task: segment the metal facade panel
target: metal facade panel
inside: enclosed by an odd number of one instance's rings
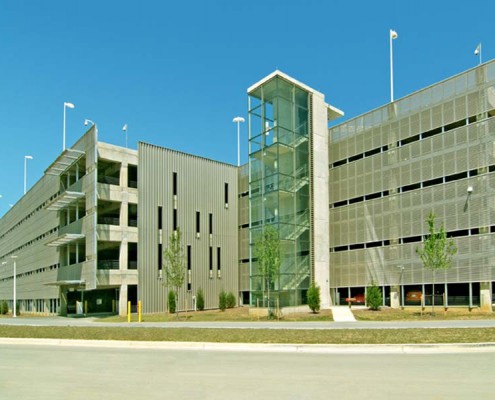
[[[143,312],[164,312],[166,305],[166,290],[160,279],[158,255],[158,206],[162,207],[163,215],[163,227],[162,231],[163,251],[167,246],[167,241],[173,230],[173,209],[177,210],[178,226],[183,234],[183,242],[185,249],[190,244],[192,258],[191,291],[180,290],[179,309],[191,308],[198,289],[202,288],[205,298],[205,308],[218,308],[218,296],[221,290],[238,292],[238,191],[238,176],[237,167],[147,144],[139,143],[139,157],[140,167],[138,171],[139,198],[138,205],[139,250],[138,254],[139,274],[138,298],[143,301]],[[209,270],[209,246],[213,247],[213,272],[211,278]],[[200,212],[201,225],[199,239],[196,234],[196,211]],[[177,173],[177,195],[174,201],[173,188],[173,172]],[[224,200],[224,183],[229,185],[228,209]],[[213,235],[209,237],[209,213],[213,214]],[[221,273],[218,273],[217,250],[221,247]]]
[[[346,163],[330,170],[330,178],[338,180],[329,186],[343,188],[339,192],[332,190],[331,202],[352,201],[350,205],[330,208],[330,278],[332,287],[359,286],[368,285],[372,276],[384,285],[398,284],[400,267],[404,267],[401,284],[419,284],[431,282],[433,278],[430,272],[425,271],[416,253],[422,235],[426,233],[425,218],[430,211],[434,212],[449,232],[458,232],[455,241],[459,249],[453,269],[437,276],[437,281],[453,283],[493,280],[495,273],[495,257],[491,245],[495,239],[495,202],[493,195],[495,188],[495,147],[493,143],[495,128],[495,117],[486,111],[494,108],[495,99],[490,93],[493,82],[487,82],[483,69],[491,69],[495,81],[495,63],[490,63],[453,79],[428,88],[399,101],[393,109],[388,106],[381,108],[394,111],[372,128],[374,132],[382,132],[377,137],[373,136],[373,148],[386,145],[379,153]],[[370,121],[371,114],[375,115],[376,110],[348,122],[347,136],[330,145],[330,152],[340,154],[339,146],[352,147],[352,127],[357,127],[364,121]],[[380,198],[366,199],[373,193],[381,193]],[[381,246],[366,248],[370,242],[381,243]],[[473,188],[469,195],[467,187]]]

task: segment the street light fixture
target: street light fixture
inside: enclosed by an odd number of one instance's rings
[[[24,194],[26,194],[27,188],[26,190],[27,178],[27,161],[28,159],[32,160],[33,158],[33,157],[29,155],[25,155],[24,158]]]
[[[17,257],[18,256],[14,255],[10,257],[12,258],[14,263],[13,280],[13,318],[15,318],[17,313],[16,294],[16,261]]]
[[[237,143],[238,157],[238,161],[237,165],[240,166],[240,123],[244,123],[245,121],[246,120],[242,117],[238,116],[237,118],[236,116],[233,120],[234,123],[237,123]]]
[[[92,120],[88,119],[85,119],[84,124],[86,126],[87,126],[91,123],[92,125],[96,125],[95,124]]]
[[[68,102],[64,102],[63,124],[63,150],[67,149],[66,148],[66,108],[69,108],[74,109],[75,107],[73,103]]]
[[[124,130],[126,137],[126,148],[128,148],[128,136],[127,132],[128,128],[127,122],[126,125],[125,123],[122,129],[123,132]]]

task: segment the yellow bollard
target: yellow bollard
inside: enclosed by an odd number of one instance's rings
[[[88,303],[87,299],[84,303],[84,308],[85,312],[84,312],[86,316],[88,313]]]
[[[131,303],[132,302],[128,301],[128,305],[127,322],[130,323],[131,321]]]
[[[138,302],[138,322],[142,322],[142,303],[140,299]]]

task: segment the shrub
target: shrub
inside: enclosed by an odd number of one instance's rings
[[[372,286],[368,288],[366,295],[366,302],[370,310],[378,310],[382,304],[383,299],[382,298],[382,293],[380,288],[373,282],[372,281]]]
[[[6,301],[2,301],[0,304],[0,314],[3,315],[7,314],[8,312],[8,303]]]
[[[229,308],[234,308],[236,305],[236,299],[235,295],[231,292],[229,292],[226,296],[226,307]]]
[[[308,305],[312,311],[314,313],[315,313],[319,312],[320,308],[320,288],[313,283],[308,290],[307,295],[307,299]]]
[[[170,290],[168,294],[168,307],[169,313],[175,313],[176,311],[176,295],[174,291],[172,290]]]
[[[222,290],[219,295],[219,307],[221,311],[225,311],[225,310],[227,306],[227,293],[223,290]]]
[[[197,290],[196,299],[196,307],[198,311],[203,311],[204,309],[205,304],[204,299],[204,294],[202,288],[200,288]]]

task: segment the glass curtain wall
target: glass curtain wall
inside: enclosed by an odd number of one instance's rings
[[[250,237],[250,279],[251,305],[267,306],[265,281],[259,273],[257,263],[253,256],[253,246],[265,226],[272,225],[278,230],[281,243],[282,262],[279,275],[270,289],[272,300],[277,301],[281,307],[305,304],[310,277],[309,243],[310,239],[309,186],[309,152],[308,145],[310,133],[309,114],[309,93],[280,77],[276,76],[258,87],[249,93],[249,183]]]

